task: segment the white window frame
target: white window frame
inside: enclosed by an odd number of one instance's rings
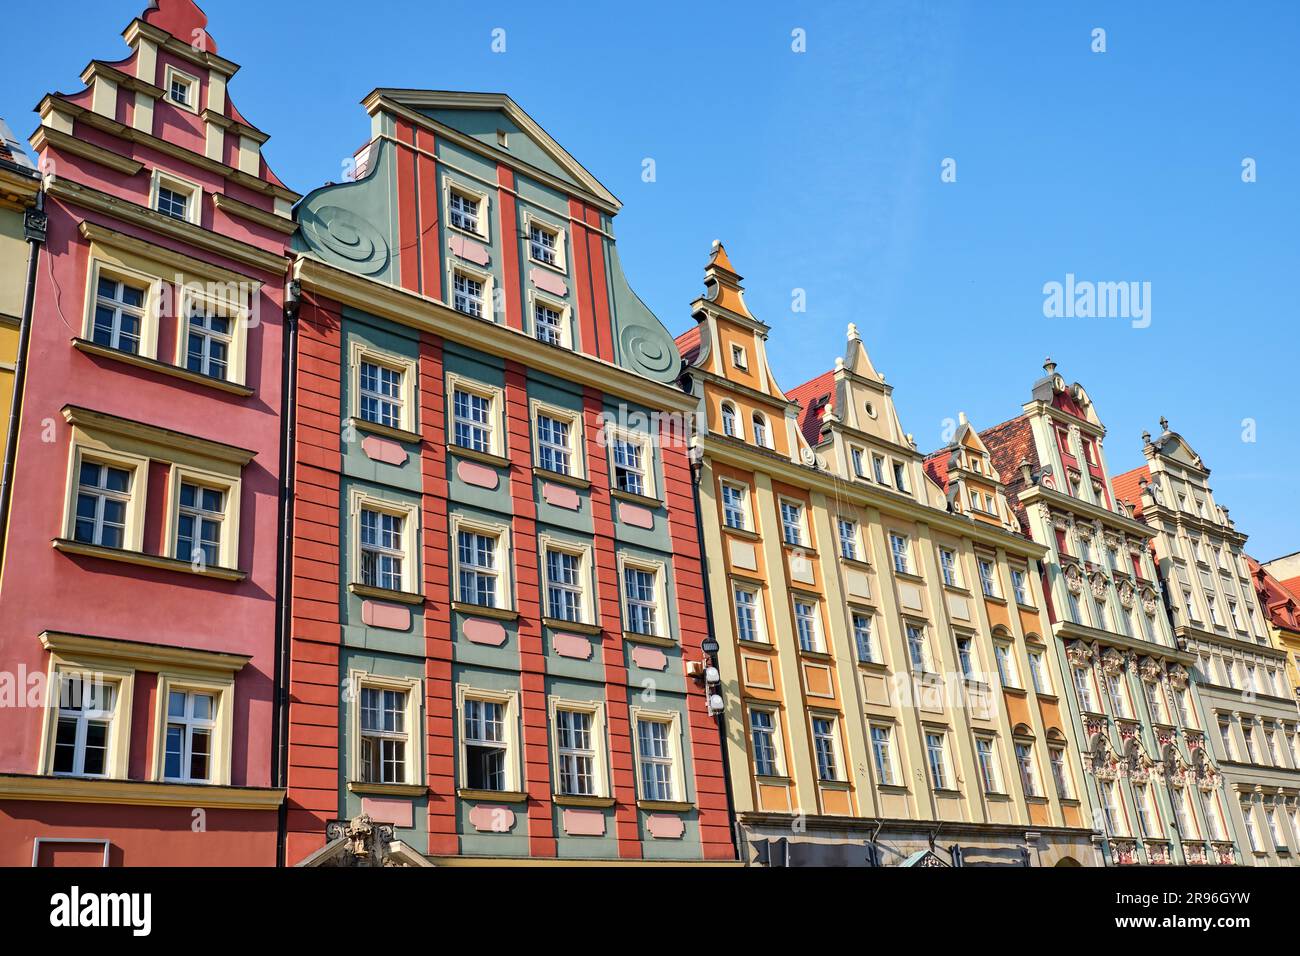
[[[808,548],[807,508],[804,502],[782,496],[778,496],[778,511],[781,527],[781,541],[784,546],[799,548]],[[794,524],[787,520],[786,511],[787,506],[797,510]],[[798,540],[790,540],[789,531],[792,527],[796,530]]]
[[[723,526],[732,530],[751,531],[752,527],[750,508],[750,491],[749,486],[739,482],[724,478],[719,480],[719,505],[723,521]],[[727,521],[728,509],[723,491],[725,487],[740,493],[740,505],[739,512],[742,522],[738,525],[732,524]]]
[[[944,585],[959,588],[963,587],[958,558],[955,550],[941,545],[937,550],[941,575]],[[950,562],[945,560],[945,555],[952,560]],[[891,555],[893,546],[891,539]]]
[[[631,706],[629,710],[631,725],[636,785],[636,791],[640,800],[656,802],[686,802],[681,715],[676,711],[664,711]],[[642,769],[643,760],[668,766],[670,775],[670,792],[667,797],[651,795],[646,792]],[[642,754],[640,727],[642,722],[658,724],[665,727],[669,753],[666,757]]]
[[[153,779],[160,782],[209,784],[228,784],[233,728],[233,679],[225,682],[197,680],[191,677],[160,673],[159,678],[154,728],[156,749]],[[179,776],[166,776],[167,740],[171,723],[181,723],[185,728],[185,740],[182,746],[181,757],[183,765],[188,763],[192,731],[198,726],[210,732],[209,780],[191,778],[185,766]],[[174,692],[189,695],[205,695],[213,698],[213,716],[206,721],[194,718],[173,718],[170,714],[170,695]]]
[[[448,265],[449,272],[447,288],[448,299],[447,304],[459,314],[486,322],[496,322],[495,278],[492,273],[466,264],[462,261],[458,260]],[[456,299],[455,280],[459,276],[477,283],[481,286],[481,308],[483,314],[479,315],[456,308]]]
[[[126,779],[128,775],[134,672],[133,668],[108,666],[97,661],[76,662],[51,653],[46,685],[46,710],[39,765],[43,775],[63,777],[97,779]],[[107,726],[104,773],[96,774],[55,772],[54,767],[62,697],[62,682],[64,678],[80,678],[83,688],[98,682],[113,687],[112,708],[100,711]],[[77,737],[80,760],[84,771],[84,731],[79,729]]]
[[[931,790],[952,791],[956,790],[948,744],[948,733],[944,729],[928,727],[923,727],[923,745]],[[931,737],[937,738],[939,744],[938,751],[938,773],[936,773],[935,758],[931,743]],[[938,774],[942,774],[942,779],[936,779]]]
[[[606,798],[610,796],[605,709],[604,703],[572,700],[551,696],[548,701],[552,762],[552,782],[554,795],[558,797],[579,797]],[[561,766],[562,758],[558,714],[560,710],[590,714],[590,734],[593,753],[592,770],[593,793],[589,794],[565,794],[561,788]]]
[[[156,360],[163,280],[159,276],[94,256],[87,271],[88,278],[85,313],[83,319],[82,338],[88,342],[94,342],[95,313],[98,302],[98,289],[100,279],[136,286],[143,286],[144,296],[140,319],[139,352],[129,353],[109,345],[99,347],[112,349],[126,355],[135,355]]]
[[[872,756],[872,765],[877,777],[877,784],[881,786],[898,786],[901,774],[893,724],[879,722],[870,722],[868,726],[868,740]],[[883,749],[876,737],[876,730],[884,732]],[[880,755],[880,749],[884,750],[883,767]],[[885,770],[888,770],[888,779],[885,779]]]
[[[812,745],[813,766],[817,784],[845,782],[845,769],[840,738],[838,715],[827,711],[813,710],[809,712],[809,738]],[[822,768],[818,748],[818,738],[829,740],[829,753],[832,775],[827,777],[822,776]],[[817,721],[829,722],[829,735],[818,735],[817,728]]]
[[[875,664],[883,663],[875,630],[875,616],[868,608],[849,605],[849,624],[854,643],[854,647],[860,662]],[[864,619],[866,623],[866,630],[867,643],[865,649],[867,653],[863,654],[864,649],[858,622],[859,618]]]
[[[837,515],[836,520],[837,539],[841,558],[852,561],[861,561],[860,555],[862,548],[858,522],[852,519]],[[853,552],[846,554],[846,546]],[[845,534],[845,525],[848,529],[848,535]]]
[[[201,88],[201,82],[198,78],[183,71],[171,64],[166,64],[164,72],[163,90],[165,102],[173,106],[187,111],[197,115],[199,111],[199,95]],[[187,87],[187,98],[185,102],[177,101],[172,95],[172,89],[174,81],[178,81]]]
[[[109,449],[103,443],[86,436],[75,435],[71,445],[65,504],[65,515],[62,538],[74,542],[77,517],[76,512],[80,486],[80,471],[83,460],[99,465],[130,471],[131,477],[126,512],[121,551],[142,553],[149,466],[149,459],[141,456]],[[110,547],[87,542],[97,547]]]
[[[487,607],[503,610],[514,609],[513,562],[513,553],[510,536],[510,524],[478,519],[464,513],[455,513],[451,515],[449,548],[451,564],[451,585],[456,603],[477,607]],[[460,576],[461,566],[458,534],[462,532],[486,536],[494,539],[493,560],[496,580],[495,601],[492,605],[481,605],[464,601],[460,587]]]
[[[558,622],[557,626],[568,624],[594,625],[596,621],[596,587],[591,547],[541,533],[538,538],[539,567],[543,616],[546,620]],[[550,582],[548,570],[548,555],[552,552],[562,553],[579,558],[577,591],[581,605],[579,618],[576,622],[550,616]]]
[[[530,210],[524,213],[523,238],[526,248],[527,262],[564,274],[568,273],[567,231],[563,226],[538,216]],[[547,262],[543,259],[534,256],[534,246],[532,238],[532,232],[534,228],[551,234],[554,240],[553,253],[554,262]]]
[[[915,574],[911,551],[911,542],[909,536],[890,531],[888,534],[890,547],[891,563],[895,573],[913,575]],[[901,549],[897,546],[901,542]],[[902,566],[900,568],[900,557]]]
[[[419,786],[424,782],[423,763],[423,684],[420,678],[397,678],[373,674],[353,668],[349,673],[348,688],[352,695],[349,701],[349,718],[350,738],[348,765],[350,790],[372,789],[380,792],[384,787],[402,787]],[[362,780],[361,745],[361,708],[362,692],[365,688],[396,691],[406,694],[406,707],[404,717],[404,732],[406,737],[405,768],[405,780],[388,782],[366,781]]]
[[[445,224],[447,229],[452,230],[460,234],[472,237],[484,243],[490,243],[490,197],[488,192],[467,185],[461,181],[443,177],[443,203],[446,214]],[[470,229],[454,223],[454,216],[451,204],[452,194],[459,194],[462,199],[469,199],[477,204],[474,228]]]
[[[539,293],[533,289],[527,292],[529,332],[533,339],[561,348],[572,350],[574,346],[572,315],[572,305],[559,299]],[[539,308],[544,308],[559,314],[555,328],[559,336],[559,342],[551,343],[538,335],[538,327],[537,312]]]
[[[618,580],[623,624],[625,632],[636,635],[666,638],[670,636],[667,587],[668,569],[664,562],[635,556],[620,552],[617,561]],[[652,575],[653,602],[649,605],[653,610],[653,630],[649,632],[634,631],[630,628],[632,600],[627,592],[626,575],[628,569]],[[643,603],[638,599],[637,604]]]
[[[769,644],[765,609],[764,589],[759,585],[732,581],[732,598],[737,640],[755,643]],[[741,603],[738,596],[741,592],[753,596],[752,606],[754,618],[754,637],[743,637],[740,621],[740,609]]]
[[[352,488],[349,497],[349,517],[352,534],[350,565],[350,586],[354,591],[357,587],[372,588],[382,591],[395,591],[415,595],[421,595],[421,549],[420,507],[417,503],[381,498],[360,488]],[[361,570],[361,513],[363,509],[370,510],[403,518],[403,549],[402,589],[389,589],[363,584]]]
[[[350,383],[350,417],[357,427],[363,430],[372,429],[376,430],[389,429],[415,434],[419,431],[417,382],[418,374],[418,363],[414,358],[379,348],[368,343],[353,339],[349,349]],[[398,426],[389,426],[363,418],[361,412],[361,370],[363,362],[383,367],[401,374],[401,398],[400,421]]]
[[[471,743],[466,734],[466,702],[471,701],[497,704],[502,707],[502,721],[505,740],[500,742],[504,751],[505,786],[500,790],[483,791],[493,793],[517,793],[523,790],[520,762],[522,751],[520,743],[520,716],[519,695],[517,691],[490,690],[459,682],[456,687],[456,724],[458,773],[457,778],[460,783],[460,789],[478,789],[469,787],[468,760],[468,747]]]
[[[987,734],[978,734],[975,736],[977,765],[984,794],[1000,796],[1006,795],[997,740],[995,736]],[[981,750],[980,744],[987,744],[987,752]],[[927,740],[927,759],[929,757]]]
[[[777,706],[761,705],[756,706],[751,704],[746,709],[745,731],[747,736],[747,742],[751,757],[751,767],[756,777],[781,778],[786,776],[781,713]],[[753,717],[753,713],[761,713],[770,718],[771,727],[762,729],[769,734],[772,752],[772,774],[760,773],[755,749]]]
[[[178,560],[195,563],[195,556],[180,554],[177,539],[181,515],[181,485],[187,484],[219,491],[223,494],[224,510],[221,520],[221,536],[219,542],[219,559],[216,567],[235,569],[239,567],[240,527],[240,513],[242,509],[242,480],[189,466],[174,464],[171,469],[168,484],[169,501],[167,514],[165,554]]]
[[[795,592],[791,599],[791,609],[795,638],[801,652],[808,653],[825,653],[825,642],[821,617],[821,600],[812,595],[802,592]],[[804,647],[799,625],[802,619],[811,621],[812,637],[812,647]],[[807,606],[811,611],[811,615],[800,615],[800,606]]]
[[[658,500],[659,496],[656,478],[656,463],[654,455],[655,445],[650,435],[642,432],[621,428],[606,424],[602,427],[602,431],[607,450],[611,489],[645,498]],[[619,442],[640,448],[641,466],[639,473],[642,479],[642,490],[638,492],[629,492],[617,487],[617,470],[622,467],[616,463],[616,447]]]
[[[586,478],[584,425],[582,413],[533,399],[530,403],[530,419],[533,443],[532,458],[535,469],[555,473],[582,480]],[[570,470],[566,473],[545,468],[541,463],[541,445],[539,419],[542,415],[568,424],[567,443]]]
[[[154,168],[150,178],[149,209],[174,221],[181,221],[196,225],[201,225],[203,199],[205,194],[201,185],[194,181],[186,179],[170,172]],[[184,195],[186,200],[185,216],[183,218],[174,216],[159,209],[160,191],[163,187],[176,194]]]
[[[734,403],[724,400],[719,407],[719,417],[723,435],[743,440],[745,436],[743,423],[739,417],[738,410]],[[728,422],[732,424],[728,428]]]
[[[505,437],[506,431],[503,420],[504,398],[503,390],[449,371],[446,377],[446,393],[448,400],[448,444],[453,453],[459,448],[492,455],[499,458],[506,457]],[[462,445],[456,440],[458,418],[456,408],[456,394],[460,391],[487,401],[488,423],[471,423],[488,431],[488,449],[484,452],[471,446]]]

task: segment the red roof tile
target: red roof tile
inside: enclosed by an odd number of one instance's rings
[[[1007,499],[1023,530],[1027,535],[1029,526],[1024,506],[1018,501],[1018,495],[1026,486],[1020,470],[1021,461],[1027,459],[1033,470],[1037,471],[1040,465],[1029,419],[1025,414],[979,433],[979,437],[988,449],[992,465],[1000,476],[1005,486]]]
[[[947,491],[947,483],[949,463],[952,456],[952,447],[948,446],[930,454],[924,461],[923,466],[926,473],[942,490]]]
[[[1114,477],[1111,482],[1115,499],[1119,501],[1126,501],[1134,506],[1134,517],[1141,520],[1141,483],[1150,481],[1151,475],[1149,466],[1145,464]]]
[[[1300,632],[1300,599],[1250,556],[1245,555],[1255,588],[1266,615],[1275,626],[1295,632]]]
[[[701,345],[701,326],[697,325],[678,336],[674,340],[685,364],[689,365],[693,364],[699,353]]]
[[[832,407],[832,394],[834,386],[834,370],[825,373],[788,391],[786,398],[801,405],[800,420],[800,428],[806,440],[814,446],[820,443],[822,417],[827,409]]]

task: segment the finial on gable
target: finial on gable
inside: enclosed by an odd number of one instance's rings
[[[1159,423],[1161,427],[1163,432],[1169,432],[1169,425],[1167,417],[1161,416]]]
[[[967,425],[968,421],[966,413],[963,411],[959,411],[958,420],[959,425]]]
[[[1144,446],[1148,446],[1152,444],[1150,431],[1144,430],[1141,436],[1144,442]]]
[[[860,335],[856,323],[849,323],[847,329],[847,336],[849,340],[860,340]]]
[[[835,369],[838,370],[845,368],[845,362],[842,356],[835,359]]]
[[[1046,357],[1043,367],[1046,373],[1050,376],[1055,372],[1057,365],[1050,356]]]

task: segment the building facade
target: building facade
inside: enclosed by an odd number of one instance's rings
[[[1049,358],[1021,415],[981,434],[1028,534],[1048,549],[1044,562],[1044,591],[1051,616],[1055,651],[1068,678],[1065,695],[1107,865],[1240,863],[1225,814],[1226,791],[1205,737],[1209,726],[1191,685],[1197,655],[1179,647],[1162,602],[1162,588],[1148,544],[1156,532],[1133,516],[1131,508],[1116,500],[1103,450],[1105,430],[1086,391],[1078,384],[1068,385]]]
[[[1293,554],[1260,564],[1247,556],[1247,563],[1275,645],[1283,649],[1287,656],[1287,686],[1300,707],[1300,620],[1295,615],[1300,606],[1300,554]]]
[[[292,558],[287,863],[314,859],[330,821],[365,814],[438,863],[543,861],[733,861],[718,729],[696,678],[707,628],[687,442],[680,434],[693,403],[675,386],[681,362],[669,334],[632,292],[620,265],[611,227],[619,202],[508,96],[378,89],[365,99],[372,139],[358,154],[356,181],[314,191],[299,205],[294,274],[300,288]]]
[[[40,179],[30,160],[4,120],[0,120],[0,449],[6,449],[19,349],[20,328],[25,304],[29,262],[33,253],[29,245],[25,222],[28,210],[35,209],[40,188]],[[3,508],[0,504],[0,525],[4,520]]]
[[[700,508],[724,702],[730,780],[744,861],[780,865],[1096,865],[1087,802],[1055,694],[1062,675],[1046,649],[1048,625],[1033,563],[1045,550],[1015,532],[999,481],[975,432],[965,425],[949,447],[927,462],[901,427],[887,386],[851,325],[846,354],[831,371],[786,394],[772,376],[765,349],[770,328],[751,314],[724,247],[715,246],[705,272],[705,293],[691,305],[697,327],[678,338],[699,407]],[[978,508],[963,504],[973,492]]]
[[[1294,865],[1300,842],[1300,807],[1296,806],[1300,777],[1300,718],[1286,676],[1286,651],[1271,641],[1243,551],[1246,535],[1238,531],[1208,484],[1210,470],[1182,436],[1171,431],[1163,418],[1159,436],[1144,435],[1145,464],[1114,479],[1116,496],[1134,505],[1134,515],[1157,532],[1152,541],[1176,641],[1198,659],[1192,670],[1194,689],[1208,721],[1209,745],[1224,779],[1225,808],[1246,862],[1258,865]]]
[[[273,786],[271,761],[280,454],[281,316],[292,193],[274,177],[259,152],[266,137],[238,114],[226,91],[237,65],[219,55],[196,6],[174,0],[155,4],[126,28],[127,57],[89,62],[80,93],[45,95],[32,143],[46,177],[49,246],[36,289],[29,358],[0,595],[0,655],[19,695],[0,735],[0,864],[272,864],[282,790]]]

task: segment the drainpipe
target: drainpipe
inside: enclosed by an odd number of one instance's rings
[[[704,602],[707,626],[706,631],[708,638],[716,642],[707,557],[701,514],[699,486],[702,475],[703,464],[701,447],[699,460],[691,462],[693,504],[695,509],[697,540],[700,555]],[[724,785],[727,801],[727,808],[733,853],[739,861],[738,829],[730,771],[726,731],[726,715],[725,710],[716,715],[724,776]],[[711,656],[704,661],[706,666],[717,666],[716,656]]]
[[[2,580],[6,540],[18,441],[18,434],[27,368],[31,325],[40,251],[47,238],[48,217],[44,211],[44,191],[39,191],[36,196],[35,207],[27,210],[24,217],[24,234],[28,244],[28,258],[26,280],[20,325],[10,413],[2,468],[0,472],[0,580]]]
[[[274,719],[271,735],[273,786],[287,789],[289,712],[289,687],[292,613],[291,609],[294,500],[294,466],[296,462],[296,380],[300,284],[292,278],[292,262],[290,258],[286,278],[282,354],[280,488],[278,506],[278,526],[281,535],[278,542],[276,643],[273,691]],[[276,857],[276,867],[287,866],[287,795],[278,808]]]

